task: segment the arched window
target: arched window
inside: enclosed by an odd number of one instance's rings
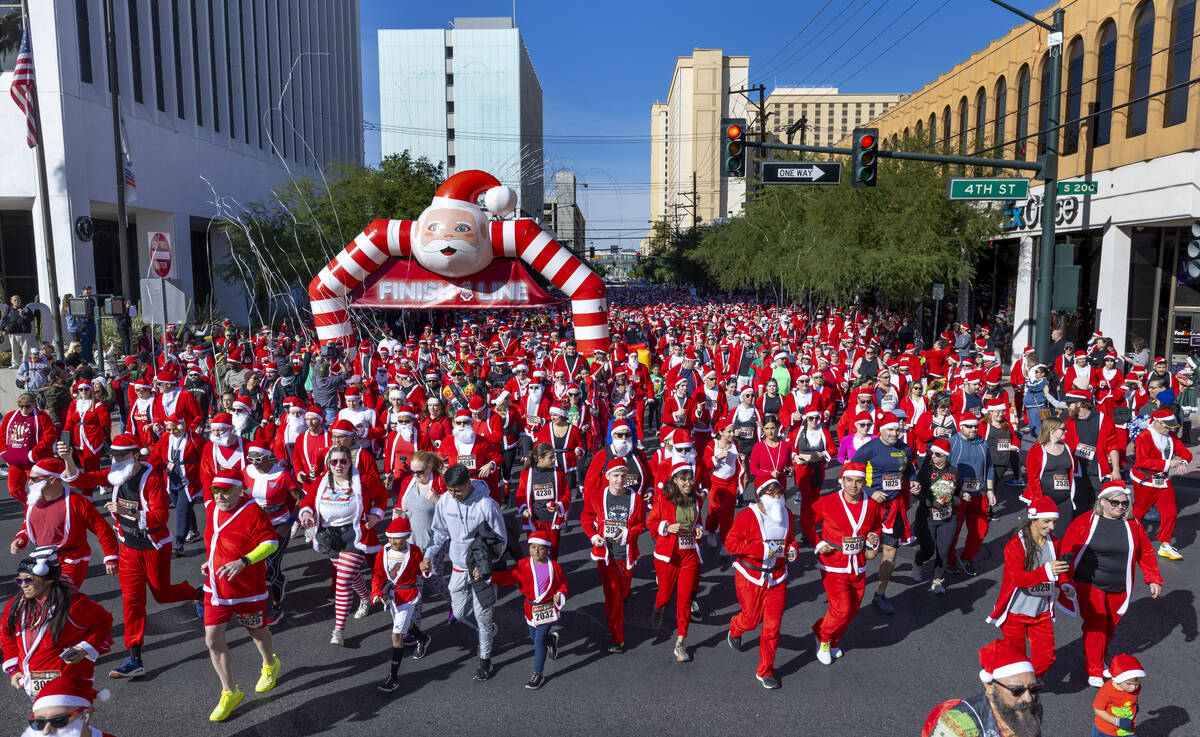
[[[1016,144],[1015,155],[1018,160],[1027,160],[1027,145],[1029,118],[1030,92],[1030,71],[1028,65],[1023,65],[1018,74],[1017,111],[1015,138]]]
[[[937,123],[936,114],[931,113],[928,124],[930,146],[932,147],[935,145],[937,138]]]
[[[1117,44],[1117,35],[1115,23],[1110,18],[1102,24],[1098,38],[1098,60],[1096,106],[1097,113],[1093,123],[1093,147],[1099,147],[1108,144],[1111,138],[1112,116],[1111,108],[1114,101],[1115,67]]]
[[[952,129],[951,120],[951,109],[948,104],[943,111],[943,121],[941,141],[942,149],[947,152],[950,150]]]
[[[1005,79],[1002,75],[996,83],[995,88],[995,105],[993,133],[994,142],[993,144],[996,148],[996,156],[1003,158],[1006,142],[1005,135],[1006,131],[1005,120],[1007,113],[1007,85]]]
[[[907,141],[911,140],[911,134],[910,127],[906,126],[903,133],[903,140]]]
[[[1151,71],[1154,24],[1154,12],[1153,3],[1147,0],[1134,15],[1132,63],[1130,69],[1130,102],[1127,129],[1127,137],[1139,136],[1146,132],[1149,100],[1143,99],[1137,102],[1132,102],[1148,95],[1150,91]]]
[[[924,144],[924,121],[918,120],[915,126],[915,138],[914,142],[919,145]]]
[[[1187,82],[1190,78],[1190,63],[1192,52],[1195,6],[1195,0],[1175,0],[1171,21],[1171,45],[1167,55],[1167,76],[1166,85],[1169,91],[1165,94],[1164,127],[1172,126],[1186,121],[1187,115],[1188,87],[1170,90],[1172,86]]]
[[[1068,46],[1067,61],[1066,109],[1064,135],[1062,154],[1072,154],[1078,152],[1083,79],[1084,46],[1081,37],[1075,37]]]
[[[1061,58],[1047,53],[1043,57],[1040,66],[1040,90],[1038,116],[1037,150],[1039,155],[1046,152],[1046,133],[1048,128],[1049,100],[1049,84],[1051,64],[1061,64]]]
[[[958,110],[959,124],[958,139],[958,148],[960,155],[966,155],[968,143],[969,117],[969,107],[967,98],[965,96],[960,99]]]
[[[978,151],[984,149],[986,145],[986,130],[987,110],[986,91],[982,86],[977,90],[975,102],[975,128],[973,146],[974,150]]]

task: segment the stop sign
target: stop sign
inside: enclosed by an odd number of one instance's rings
[[[171,273],[173,256],[168,234],[161,232],[151,232],[149,236],[149,252],[151,269],[156,277],[165,278]]]

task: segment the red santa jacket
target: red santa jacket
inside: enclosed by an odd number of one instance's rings
[[[576,469],[584,447],[584,440],[582,432],[576,427],[568,424],[566,435],[560,438],[556,438],[553,432],[552,425],[547,424],[540,429],[535,438],[535,443],[546,443],[552,446],[555,452],[556,466],[566,473],[572,473]]]
[[[605,446],[593,456],[587,469],[583,486],[584,500],[608,488],[604,472],[608,462],[614,456],[609,446]],[[653,471],[650,464],[643,451],[633,447],[625,457],[627,468],[627,474],[631,472],[637,476],[637,480],[629,485],[639,497],[648,490],[653,483]]]
[[[189,430],[195,431],[199,429],[203,420],[200,408],[194,396],[189,392],[179,389],[175,389],[170,392],[176,396],[169,398],[159,393],[154,396],[154,415],[155,421],[159,422],[173,414],[177,415],[182,419]]]
[[[629,511],[626,520],[615,519],[609,514],[608,503],[607,483],[603,488],[585,499],[580,518],[582,530],[589,540],[598,536],[605,539],[606,543],[599,546],[592,545],[590,556],[592,560],[613,563],[608,546],[610,544],[624,547],[626,557],[624,563],[626,570],[631,570],[640,556],[638,538],[646,529],[646,510],[642,495],[635,493],[629,493]]]
[[[375,553],[381,548],[374,526],[367,523],[368,514],[382,519],[387,502],[387,494],[377,477],[366,476],[354,469],[351,475],[349,494],[344,494],[330,487],[328,474],[322,476],[317,484],[311,485],[299,506],[299,516],[303,519],[310,514],[315,521],[317,531],[325,524],[320,508],[320,503],[349,505],[350,517],[357,520],[355,528],[354,552],[370,554]],[[321,552],[318,538],[314,536],[313,549]]]
[[[520,411],[515,406],[511,405],[503,415],[497,411],[491,412],[486,422],[485,437],[501,450],[507,450],[517,446],[524,426],[524,421]]]
[[[211,503],[211,495],[210,490],[213,479],[219,470],[242,471],[245,466],[245,440],[239,436],[235,436],[235,443],[229,447],[218,445],[210,441],[205,444],[201,464],[201,482],[204,492],[205,505]]]
[[[217,575],[221,567],[248,554],[263,543],[277,541],[274,530],[260,506],[247,496],[243,496],[242,504],[234,510],[227,512],[221,510],[214,504],[208,506],[205,530],[206,568],[206,581],[204,587],[210,604],[226,606],[265,600],[267,596],[265,563],[252,564],[235,576],[228,578]]]
[[[836,491],[819,499],[813,506],[813,515],[804,531],[807,539],[826,542],[835,547],[832,551],[825,549],[818,541],[817,548],[824,551],[818,554],[818,568],[826,572],[858,576],[864,575],[866,563],[864,551],[868,548],[866,538],[871,533],[880,534],[882,527],[882,508],[873,500],[865,495],[861,501],[853,504],[846,502],[841,491]]]
[[[267,472],[260,472],[254,464],[248,464],[243,470],[243,480],[246,495],[250,496],[263,510],[273,526],[292,523],[297,501],[296,496],[300,491],[300,486],[289,471],[277,463]]]
[[[373,569],[370,600],[374,602],[389,597],[392,605],[404,605],[416,599],[419,594],[418,581],[423,554],[419,547],[410,542],[404,552],[393,551],[389,546],[384,546],[376,556]]]
[[[298,482],[304,485],[312,483],[325,471],[325,457],[332,441],[330,433],[326,431],[314,434],[307,430],[298,437],[293,447],[291,458],[292,470]]]
[[[206,443],[201,436],[194,432],[188,430],[176,444],[180,459],[177,463],[182,466],[185,493],[188,500],[193,501],[202,495],[204,489],[201,470]],[[163,434],[154,445],[147,460],[151,465],[160,470],[169,477],[176,465],[172,450],[173,435],[169,432]]]
[[[78,399],[72,401],[68,408],[63,429],[69,433],[71,446],[82,459],[98,456],[104,444],[110,437],[111,421],[108,406],[98,401],[92,400],[91,406],[81,413]]]
[[[517,585],[524,598],[524,614],[526,623],[532,627],[557,621],[559,612],[565,605],[567,589],[567,580],[558,562],[553,560],[547,562],[546,578],[539,582],[532,568],[534,564],[532,558],[526,557],[519,560],[514,568],[503,570],[494,570],[492,576],[493,581],[500,586]]]
[[[1045,586],[1046,595],[1051,602],[1050,611],[1051,619],[1054,618],[1054,586],[1070,582],[1067,574],[1053,575],[1049,563],[1031,570],[1025,570],[1026,542],[1019,531],[1011,537],[1005,546],[1001,587],[994,607],[986,621],[998,627],[1004,624],[1015,597],[1019,589]],[[1045,544],[1050,546],[1049,552],[1052,559],[1057,559],[1060,547],[1058,539],[1054,535],[1049,535]]]
[[[664,392],[662,399],[663,404],[661,416],[662,424],[666,426],[691,430],[694,423],[699,416],[700,408],[692,397],[688,396],[681,399],[675,392]]]
[[[34,539],[30,518],[35,505],[31,503],[25,509],[24,521],[14,537],[14,542],[21,542],[24,549],[30,545],[34,547],[52,546],[57,549],[60,560],[66,564],[72,564],[91,561],[91,549],[86,535],[89,528],[98,539],[104,554],[104,563],[115,563],[118,558],[118,543],[112,529],[87,497],[66,488],[62,496],[48,504],[64,504],[64,527],[61,539]]]
[[[143,471],[138,481],[138,490],[139,494],[137,526],[146,532],[147,539],[156,549],[160,549],[173,539],[169,528],[170,510],[163,474],[148,463],[140,461]],[[118,489],[108,484],[108,470],[81,473],[69,483],[80,488],[91,488],[102,486],[110,490],[110,501],[117,501]],[[118,540],[124,543],[124,533],[114,513],[112,526]]]
[[[701,552],[699,546],[700,536],[703,532],[702,499],[697,495],[693,500],[697,514],[696,522],[692,530],[681,529],[675,533],[670,533],[667,528],[675,523],[676,507],[661,493],[657,493],[647,526],[656,534],[654,556],[658,560],[675,565],[680,565],[688,558],[694,557],[702,562]]]
[[[419,434],[427,439],[433,449],[438,450],[445,457],[445,452],[440,450],[443,443],[452,440],[452,423],[448,417],[439,417],[435,418],[426,416],[417,421]]]
[[[518,484],[517,497],[519,502],[518,515],[524,516],[526,510],[530,510],[530,516],[523,521],[523,529],[534,530],[536,518],[532,511],[535,505],[545,508],[553,507],[554,514],[550,524],[551,529],[560,529],[565,522],[570,509],[571,489],[564,472],[558,468],[551,469],[550,484],[534,484],[532,470],[526,467],[521,473]]]
[[[786,519],[782,535],[768,538],[768,528],[770,523],[755,503],[738,513],[730,529],[724,546],[735,559],[733,567],[746,581],[757,586],[770,587],[783,584],[788,576],[787,559],[789,552],[794,559],[799,553],[799,547],[793,536],[794,518],[790,510],[786,510]]]
[[[61,675],[74,677],[90,683],[93,679],[95,662],[111,648],[112,615],[103,607],[82,593],[76,591],[71,594],[66,620],[57,637],[49,630],[49,616],[38,627],[27,627],[24,622],[18,621],[15,627],[9,627],[10,613],[20,597],[16,596],[9,600],[0,623],[0,649],[3,653],[3,668],[8,677],[18,673],[24,674],[24,688],[32,699],[48,681]],[[74,664],[66,664],[59,656],[65,648],[79,648],[86,656]]]
[[[1170,483],[1169,476],[1156,479],[1156,475],[1167,473],[1174,458],[1181,458],[1190,463],[1193,457],[1190,452],[1179,439],[1171,435],[1167,435],[1168,441],[1164,448],[1160,448],[1151,434],[1155,432],[1152,428],[1147,428],[1138,434],[1135,440],[1135,457],[1130,476],[1136,483],[1164,488]]]
[[[0,424],[0,457],[6,464],[28,469],[41,460],[53,457],[53,448],[57,438],[57,432],[54,421],[49,414],[36,408],[31,418],[32,433],[26,438],[23,433],[19,438],[16,428],[23,425],[12,422],[19,414],[21,410],[13,410],[6,414]]]
[[[806,413],[814,410],[821,413],[822,422],[828,422],[832,408],[827,402],[825,395],[816,391],[802,392],[794,389],[785,396],[779,418],[784,427],[797,427],[803,424],[803,418]]]
[[[1098,435],[1095,447],[1088,450],[1080,440],[1077,427],[1077,420],[1069,417],[1065,423],[1065,434],[1064,441],[1072,450],[1077,459],[1076,465],[1082,467],[1087,455],[1092,454],[1098,462],[1101,476],[1108,475],[1112,471],[1109,461],[1109,453],[1114,450],[1120,450],[1121,442],[1111,417],[1100,411]],[[1099,411],[1093,409],[1093,414]]]
[[[1125,565],[1125,595],[1122,603],[1117,612],[1118,616],[1124,614],[1131,600],[1134,580],[1134,566],[1139,566],[1146,583],[1163,584],[1154,549],[1141,523],[1134,519],[1123,520],[1127,530],[1128,553]],[[1098,523],[1097,514],[1093,511],[1089,511],[1073,519],[1062,538],[1061,550],[1071,556],[1071,569],[1068,575],[1072,578],[1084,552],[1088,546]]]
[[[431,450],[430,444],[427,439],[421,436],[416,425],[413,424],[410,439],[403,438],[398,430],[393,430],[387,434],[384,445],[382,473],[390,477],[394,480],[402,480],[409,472],[409,461],[417,451]]]
[[[1034,443],[1026,455],[1025,461],[1026,477],[1026,486],[1019,498],[1028,505],[1033,500],[1045,494],[1041,481],[1041,476],[1046,464],[1046,454],[1042,445],[1038,443]],[[1070,498],[1074,500],[1076,461],[1074,457],[1074,450],[1070,445],[1066,445],[1066,452],[1071,465],[1070,477]]]

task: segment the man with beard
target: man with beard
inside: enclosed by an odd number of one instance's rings
[[[471,478],[480,480],[487,485],[493,499],[499,504],[503,498],[499,491],[498,482],[502,460],[495,446],[485,438],[477,434],[474,428],[474,421],[468,410],[462,409],[455,414],[453,426],[453,438],[452,442],[442,444],[438,451],[447,461],[447,466],[462,465],[470,471]]]
[[[157,393],[154,402],[154,417],[158,423],[170,415],[178,415],[185,423],[189,430],[198,430],[203,419],[198,405],[194,396],[180,387],[174,371],[162,370],[155,376],[155,386]],[[161,434],[162,429],[155,427],[156,434]]]
[[[981,668],[979,676],[984,685],[981,693],[969,699],[951,699],[936,706],[929,715],[921,733],[922,737],[948,737],[960,735],[1001,735],[1005,737],[1041,737],[1042,704],[1039,697],[1044,685],[1036,678],[1033,665],[1021,651],[1001,638],[984,646],[979,653]]]
[[[147,585],[155,600],[161,604],[189,601],[195,602],[198,616],[202,616],[202,591],[187,582],[171,583],[172,536],[168,526],[170,511],[162,474],[139,458],[144,449],[132,434],[122,434],[114,438],[111,444],[112,465],[109,470],[83,473],[72,483],[85,487],[106,486],[111,487],[111,499],[104,507],[112,515],[119,544],[118,572],[123,604],[124,642],[129,654],[127,661],[109,673],[111,678],[129,678],[143,675],[142,646],[144,640],[146,593]],[[73,477],[77,472],[73,458],[66,459],[67,478]]]
[[[275,456],[285,468],[291,468],[291,460],[297,439],[306,431],[305,407],[297,397],[288,397],[282,401],[284,410],[272,444],[272,450]]]
[[[652,476],[649,462],[643,451],[634,447],[632,436],[632,427],[628,421],[616,420],[610,430],[612,441],[594,456],[586,472],[583,489],[585,500],[607,488],[605,473],[610,461],[615,458],[622,459],[626,461],[626,474],[625,483],[633,492],[640,496],[648,490],[652,481]]]
[[[33,703],[29,725],[20,737],[36,737],[40,735],[51,734],[61,737],[114,737],[92,725],[94,710],[93,701],[106,701],[109,697],[108,691],[98,692],[94,689],[91,681],[75,676],[61,676],[47,683]]]
[[[304,486],[316,481],[325,470],[324,459],[331,442],[331,436],[324,428],[324,412],[315,405],[310,405],[303,413],[305,431],[298,436],[292,449],[291,458],[291,468],[297,482]]]
[[[250,440],[254,438],[260,419],[254,415],[254,401],[252,397],[243,395],[234,400],[232,407],[231,415],[232,433],[242,439]]]
[[[210,424],[210,440],[205,446],[201,463],[201,482],[205,496],[204,501],[206,508],[212,500],[210,489],[212,481],[218,472],[224,470],[241,472],[245,464],[245,442],[241,437],[233,433],[233,419],[230,413],[222,412],[214,416]]]

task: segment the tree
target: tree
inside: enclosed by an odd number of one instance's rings
[[[705,267],[693,258],[704,232],[709,228],[700,227],[678,232],[663,220],[652,225],[650,237],[650,254],[643,257],[630,273],[631,278],[642,278],[654,283],[710,286],[711,281]]]
[[[9,12],[0,18],[0,56],[6,56],[10,54],[14,54],[19,50],[23,35],[24,25],[24,17],[20,9]]]

